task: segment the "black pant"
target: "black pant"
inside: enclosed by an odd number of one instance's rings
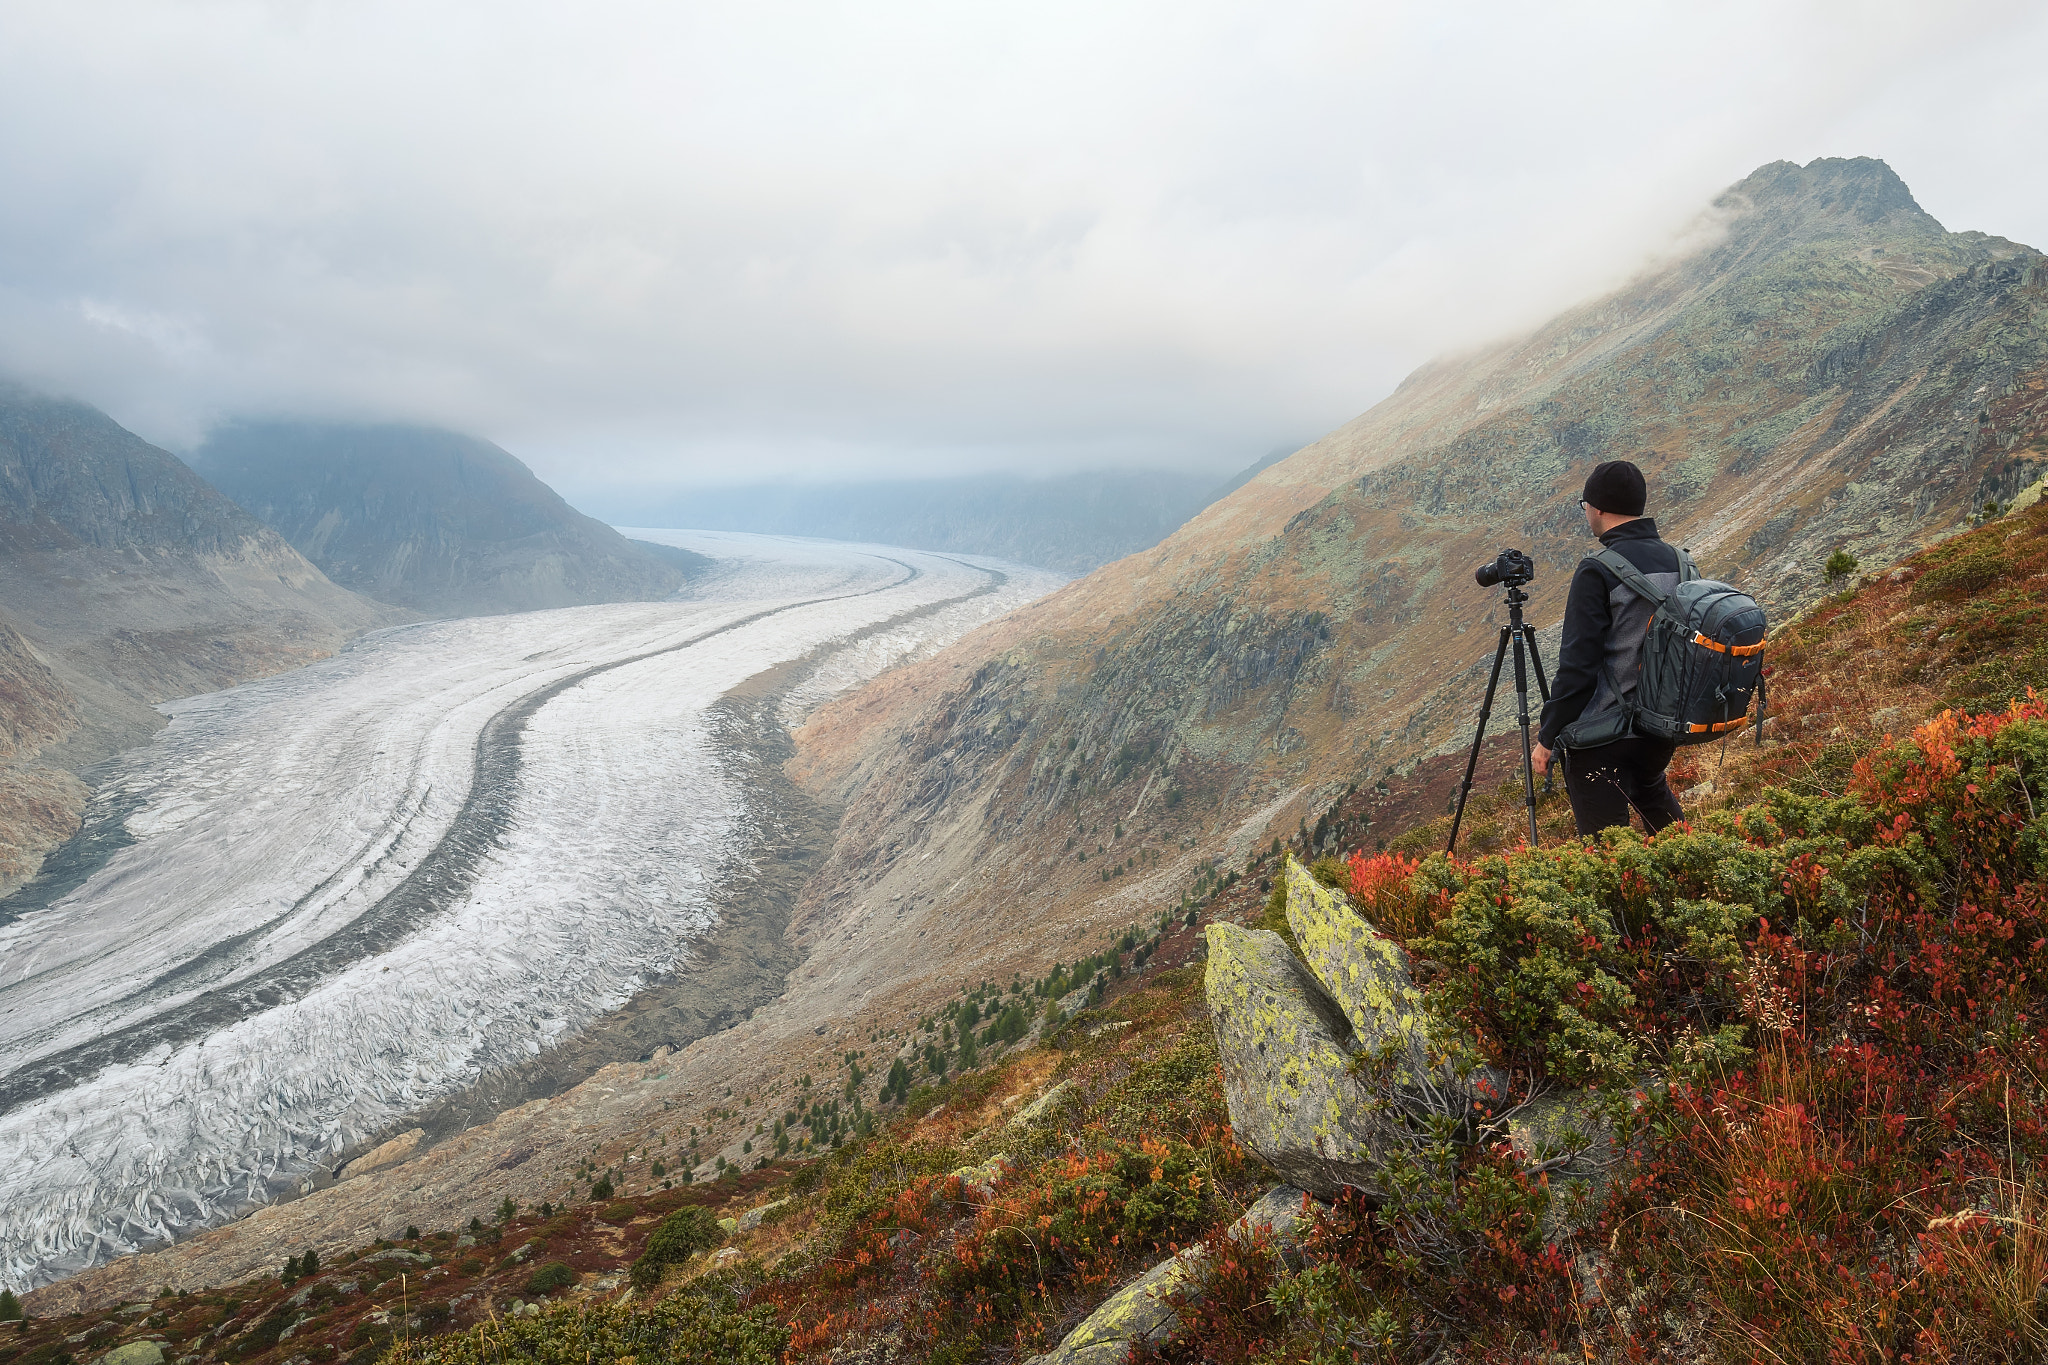
[[[1564,758],[1566,785],[1580,835],[1588,835],[1608,827],[1628,825],[1631,806],[1641,813],[1650,833],[1682,818],[1683,813],[1665,778],[1665,770],[1677,746],[1666,740],[1631,738],[1596,747],[1569,751]]]

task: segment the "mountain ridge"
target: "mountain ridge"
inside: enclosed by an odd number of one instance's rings
[[[840,845],[808,899],[821,933],[878,898],[931,896],[970,869],[947,850],[973,846],[979,871],[950,895],[963,922],[998,910],[1026,921],[1099,914],[1094,873],[1061,849],[1112,830],[1165,849],[1227,837],[1245,822],[1286,829],[1350,782],[1370,782],[1468,741],[1500,613],[1491,595],[1472,587],[1469,568],[1506,543],[1529,548],[1540,566],[1529,618],[1553,630],[1571,568],[1589,545],[1574,501],[1585,472],[1598,459],[1630,457],[1645,465],[1666,535],[1695,549],[1705,572],[1743,583],[1783,620],[1826,591],[1819,564],[1836,547],[1885,563],[1961,525],[1985,498],[2007,498],[2041,471],[2048,346],[2048,271],[2039,253],[1993,236],[1942,233],[1881,161],[1767,165],[1717,198],[1726,231],[1695,253],[1509,341],[1423,366],[1385,400],[1195,517],[1155,548],[1118,562],[819,712],[799,734],[792,772],[849,803]]]
[[[193,464],[225,492],[272,526],[339,584],[377,600],[428,615],[472,615],[667,597],[686,577],[675,553],[654,554],[571,507],[515,457],[486,440],[438,429],[397,425],[269,421],[232,423],[217,430],[193,453]]]
[[[0,383],[0,742],[0,892],[35,872],[43,854],[75,830],[87,791],[76,775],[122,748],[146,741],[164,722],[153,706],[172,697],[209,691],[325,656],[365,629],[397,622],[403,615],[338,588],[277,535],[167,452],[149,444],[86,404]]]

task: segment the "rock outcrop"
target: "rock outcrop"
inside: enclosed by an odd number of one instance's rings
[[[1324,1198],[1350,1187],[1374,1199],[1386,1197],[1382,1174],[1388,1162],[1413,1151],[1435,1117],[1466,1126],[1478,1104],[1500,1090],[1498,1078],[1457,1055],[1447,1031],[1432,1021],[1412,981],[1404,949],[1376,932],[1290,857],[1284,871],[1289,925],[1303,949],[1299,959],[1280,934],[1218,922],[1209,926],[1205,988],[1216,1027],[1231,1123],[1239,1141],[1292,1182]]]
[[[340,1179],[358,1178],[372,1172],[396,1165],[410,1158],[419,1148],[426,1135],[424,1129],[414,1128],[386,1141],[347,1163],[340,1172]]]
[[[1033,1358],[1027,1365],[1121,1365],[1135,1344],[1162,1342],[1179,1322],[1179,1310],[1200,1300],[1204,1291],[1203,1273],[1214,1254],[1209,1244],[1200,1242],[1161,1262],[1108,1299],[1068,1335],[1055,1350]],[[1304,1212],[1304,1191],[1283,1185],[1265,1193],[1224,1235],[1240,1242],[1262,1235],[1285,1257],[1291,1253]]]

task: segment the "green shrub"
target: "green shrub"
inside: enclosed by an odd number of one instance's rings
[[[562,1261],[549,1261],[536,1268],[528,1278],[525,1289],[528,1294],[538,1296],[576,1283],[576,1273]]]
[[[633,1263],[630,1272],[631,1284],[643,1291],[659,1283],[666,1267],[687,1261],[691,1255],[716,1245],[722,1235],[712,1214],[703,1206],[691,1205],[674,1211],[661,1222],[650,1236],[641,1256]]]
[[[389,1344],[393,1339],[394,1335],[388,1326],[377,1323],[366,1317],[357,1323],[350,1336],[348,1344],[352,1347],[374,1346],[380,1348]]]
[[[0,1321],[17,1321],[22,1319],[24,1315],[20,1303],[11,1290],[0,1288]]]
[[[1325,855],[1314,860],[1309,869],[1311,876],[1322,885],[1348,894],[1350,884],[1350,873],[1344,862],[1334,856]]]
[[[1845,549],[1839,548],[1829,556],[1823,567],[1824,578],[1832,585],[1838,585],[1847,579],[1860,565],[1856,557]]]
[[[607,1206],[599,1215],[601,1221],[617,1225],[628,1222],[636,1216],[637,1210],[633,1203],[621,1201]]]
[[[1963,597],[1986,588],[2007,574],[2010,567],[2001,541],[1990,537],[1988,532],[1970,537],[1945,552],[1937,551],[1929,555],[1931,562],[1914,586],[1913,596],[1918,599]]]
[[[1018,1041],[1029,1033],[1029,1019],[1020,1005],[1013,1003],[1000,1012],[982,1035],[981,1040],[984,1045],[994,1046]]]
[[[1676,1038],[1662,1035],[1662,1021],[1685,1019],[1721,1053],[1743,1032],[1735,980],[1743,962],[1742,944],[1762,918],[1792,928],[1854,920],[1865,897],[1878,882],[1928,886],[1936,871],[1919,838],[1881,843],[1870,806],[1854,798],[1819,798],[1772,790],[1761,805],[1735,816],[1711,816],[1648,841],[1631,830],[1609,830],[1596,840],[1457,865],[1439,854],[1425,861],[1413,879],[1419,896],[1447,895],[1450,910],[1413,948],[1444,967],[1437,997],[1478,1027],[1499,1060],[1573,1083],[1628,1083],[1651,1058],[1664,1058]],[[1661,993],[1661,1000],[1638,998],[1645,988]]]
[[[918,1178],[945,1173],[965,1163],[965,1154],[947,1144],[885,1141],[869,1142],[844,1169],[836,1172],[823,1204],[826,1220],[834,1226],[843,1227],[863,1221],[891,1203]]]
[[[551,1305],[536,1315],[502,1319],[461,1332],[424,1341],[401,1341],[384,1359],[386,1365],[585,1365],[592,1361],[636,1360],[640,1365],[776,1365],[789,1342],[789,1330],[777,1325],[765,1307],[746,1311],[693,1294],[679,1294],[643,1310],[609,1303]]]
[[[611,1199],[615,1191],[608,1175],[593,1184],[590,1193],[590,1198],[594,1201]]]

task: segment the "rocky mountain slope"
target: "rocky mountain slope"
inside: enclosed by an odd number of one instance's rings
[[[1034,946],[1047,973],[942,991],[898,1013],[864,1007],[819,1037],[778,1006],[718,1037],[621,1067],[429,1148],[411,1133],[346,1168],[342,1183],[162,1252],[129,1257],[28,1295],[12,1359],[34,1365],[121,1349],[127,1362],[465,1361],[512,1326],[535,1354],[583,1342],[589,1318],[696,1306],[785,1359],[1118,1361],[1140,1339],[1164,1360],[1295,1359],[1370,1337],[1386,1360],[1444,1359],[1446,1349],[1608,1361],[1699,1359],[1703,1339],[1793,1360],[1836,1360],[1843,1340],[1940,1359],[2038,1359],[2043,1341],[2033,1209],[2044,1157],[2038,1027],[2040,784],[2048,747],[2042,704],[2001,700],[2048,677],[2048,511],[2037,504],[1863,579],[1773,639],[1782,697],[1770,744],[1732,746],[1684,827],[1589,858],[1566,846],[1424,866],[1390,854],[1306,864],[1332,825],[1346,850],[1375,815],[1398,846],[1440,847],[1443,820],[1403,829],[1404,778],[1350,795],[1309,830],[1171,888],[1162,911],[1080,959],[1055,936]],[[1446,1028],[1479,1023],[1518,1100],[1538,1081],[1547,1094],[1473,1132],[1410,1126],[1355,1098],[1338,1128],[1379,1124],[1414,1182],[1374,1213],[1286,1188],[1288,1133],[1318,1112],[1286,1100],[1399,1078],[1345,1060],[1415,985]],[[1620,1045],[1673,1085],[1576,1090],[1595,1054],[1544,1042],[1561,1020]],[[1263,1014],[1232,1020],[1244,945],[1264,944]],[[1368,920],[1430,960],[1410,977],[1405,950],[1354,957]],[[741,1358],[738,1336],[674,1341],[674,1360]],[[1630,917],[1633,943],[1587,934],[1587,910]],[[1619,1173],[1608,1130],[1648,1107]],[[1287,1047],[1256,1047],[1245,1022],[1295,1028]],[[1268,1066],[1298,1073],[1263,1096],[1243,1082]],[[1312,1193],[1334,1194],[1321,1159],[1296,1174]],[[1326,1131],[1315,1142],[1357,1158],[1356,1134]],[[1355,988],[1403,963],[1385,996]]]
[[[216,689],[327,655],[354,634],[403,616],[335,586],[283,540],[175,459],[85,405],[0,387],[0,892],[16,884],[75,826],[85,790],[73,774],[119,749],[146,740],[163,722],[151,707],[161,700]]]
[[[575,511],[513,456],[487,441],[447,431],[413,427],[271,422],[234,424],[216,432],[194,453],[194,464],[220,488],[280,532],[334,581],[363,595],[431,616],[476,615],[597,603],[659,599],[677,590],[686,576],[675,552],[636,545],[602,523]]]
[[[1078,574],[1156,544],[1222,493],[1213,479],[1162,471],[1082,473],[1048,478],[997,476],[806,485],[780,484],[697,490],[654,512],[620,510],[620,523],[791,534],[992,556]]]
[[[821,712],[798,737],[801,778],[850,802],[838,849],[812,894],[820,923],[843,923],[882,905],[946,905],[921,949],[985,956],[966,940],[992,915],[1026,938],[1050,924],[1098,922],[1199,851],[1243,850],[1321,809],[1348,783],[1372,784],[1467,742],[1500,621],[1499,594],[1474,587],[1470,567],[1505,545],[1525,546],[1539,563],[1531,619],[1555,627],[1571,567],[1588,546],[1575,498],[1594,462],[1626,456],[1646,468],[1660,525],[1713,575],[1744,583],[1783,621],[1824,590],[1820,563],[1838,546],[1880,564],[1962,524],[1987,499],[2008,497],[2041,469],[2048,351],[2048,262],[2035,250],[1980,233],[1947,233],[1879,160],[1766,165],[1714,201],[1712,244],[1517,338],[1422,367],[1373,410],[1265,472],[1166,539]],[[1133,878],[1104,898],[1105,861]]]

